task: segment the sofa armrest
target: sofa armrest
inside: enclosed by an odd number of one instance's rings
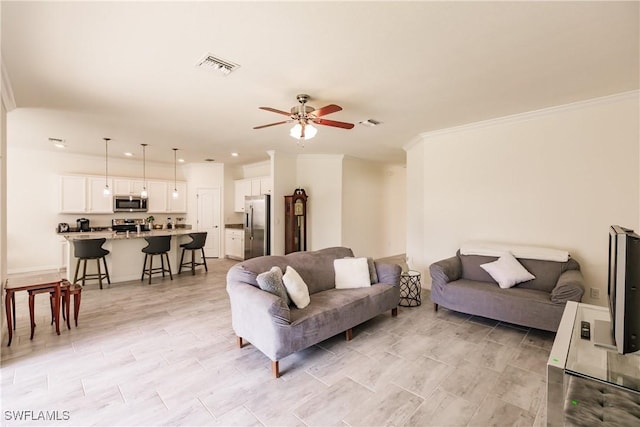
[[[378,283],[382,284],[386,284],[395,286],[399,286],[400,282],[400,278],[402,270],[400,266],[396,264],[388,263],[383,263],[375,262],[376,271],[378,278]]]
[[[264,324],[264,322],[285,325],[290,324],[290,309],[280,297],[245,283],[235,283],[227,285],[227,291],[229,295],[231,306],[233,324],[240,326],[240,330],[243,329],[240,323],[255,328],[255,325]]]
[[[432,282],[432,287],[437,286],[441,287],[452,281],[460,279],[462,274],[462,264],[460,259],[457,255],[449,258],[438,261],[430,265],[429,269]]]
[[[573,301],[580,302],[584,291],[584,282],[582,274],[579,270],[567,270],[561,274],[555,287],[551,292],[550,298],[553,303],[565,303],[568,301]]]

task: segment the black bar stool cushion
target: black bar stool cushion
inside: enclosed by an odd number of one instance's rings
[[[76,258],[85,259],[92,259],[101,258],[109,254],[111,252],[101,247],[106,242],[106,238],[98,238],[96,239],[80,239],[74,240],[74,250]]]
[[[170,251],[171,240],[171,236],[150,236],[145,238],[146,242],[147,240],[148,245],[142,249],[142,253],[143,252],[147,254],[160,254],[165,253]]]
[[[191,242],[181,244],[180,246],[181,248],[194,250],[203,248],[206,242],[207,232],[195,232],[187,235],[192,238]]]

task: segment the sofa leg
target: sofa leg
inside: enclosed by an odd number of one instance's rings
[[[237,342],[238,348],[242,348],[243,346],[243,338],[239,336],[237,338]]]
[[[398,308],[396,307],[392,309],[391,312],[392,317],[397,317],[398,313]]]
[[[279,361],[272,361],[272,371],[274,378],[278,378],[280,377],[279,368]]]
[[[434,311],[438,312],[436,311],[438,311],[438,304],[434,303],[433,306],[434,304]]]
[[[352,329],[350,328],[345,331],[345,335],[346,341],[348,341],[352,340]]]

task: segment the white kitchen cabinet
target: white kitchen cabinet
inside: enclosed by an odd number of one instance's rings
[[[225,228],[225,257],[238,260],[244,260],[244,229],[237,229]]]
[[[113,180],[102,177],[88,177],[87,181],[88,195],[86,213],[113,213]],[[105,184],[108,184],[112,192],[107,196],[104,195]]]
[[[271,177],[263,177],[261,178],[260,179],[260,186],[261,190],[260,194],[271,194],[272,190],[272,182]]]
[[[252,196],[256,196],[262,194],[261,191],[261,180],[259,179],[251,179],[250,181],[251,187],[251,191],[250,195]]]
[[[139,196],[144,186],[144,182],[142,180],[138,180],[123,178],[114,178],[113,183],[113,195],[130,195]]]
[[[86,213],[93,213],[97,214],[106,213],[113,213],[112,196],[105,197],[103,192],[106,182],[112,188],[113,183],[111,179],[105,180],[105,177],[92,176],[69,175],[60,177],[60,212],[77,214]]]
[[[69,175],[61,175],[60,180],[60,213],[81,214],[91,213],[96,214],[113,214],[113,195],[134,195],[139,196],[144,186],[143,180],[120,177],[109,178],[105,180],[105,176]],[[179,193],[179,198],[174,200],[172,196],[175,182],[167,180],[151,180],[147,182],[148,200],[148,213],[187,213],[187,183],[181,180],[176,183]],[[109,186],[112,193],[106,198],[103,193],[106,181]]]
[[[268,177],[260,177],[243,179],[234,181],[235,188],[234,199],[234,210],[237,212],[244,212],[244,202],[245,196],[253,196],[265,194],[271,194],[272,189],[271,178],[267,176]]]
[[[60,259],[59,268],[66,268],[68,261],[68,247],[69,243],[66,238],[62,237],[59,237],[60,249]]]
[[[167,197],[168,207],[168,212],[175,213],[187,213],[187,184],[184,182],[178,182],[174,184],[178,191],[178,198],[173,198],[174,185],[172,183],[169,185]]]
[[[62,213],[86,213],[86,205],[87,181],[85,176],[60,176],[60,206],[59,211]]]
[[[168,182],[164,181],[147,181],[148,201],[148,213],[166,213],[168,209],[168,201],[169,189]]]
[[[251,195],[251,180],[244,179],[234,181],[234,210],[237,212],[244,212],[245,195]]]

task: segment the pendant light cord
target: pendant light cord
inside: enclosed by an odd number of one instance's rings
[[[108,141],[111,139],[109,138],[103,138],[105,141],[105,187],[108,187]]]
[[[143,188],[147,189],[146,188],[146,148],[147,144],[141,144],[143,147]]]
[[[173,148],[174,152],[174,192],[178,193],[177,192],[177,177],[176,179],[177,174],[176,169],[177,171],[177,148]]]

